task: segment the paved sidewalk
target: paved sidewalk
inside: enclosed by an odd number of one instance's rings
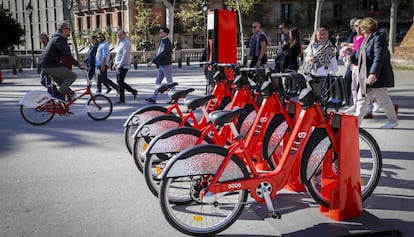
[[[0,236],[183,236],[167,224],[161,213],[158,202],[148,191],[142,175],[138,173],[124,145],[122,124],[131,112],[147,104],[144,99],[152,94],[157,69],[140,65],[138,70],[131,69],[127,75],[127,82],[138,91],[137,101],[133,101],[132,94],[126,93],[126,104],[114,106],[114,112],[108,120],[99,122],[93,121],[84,113],[82,104],[75,108],[75,114],[68,117],[57,116],[49,123],[43,126],[32,126],[21,120],[17,102],[27,91],[41,89],[35,70],[26,70],[14,76],[10,70],[2,70],[3,82],[0,87]],[[375,113],[373,119],[364,121],[362,125],[374,136],[380,146],[383,157],[383,171],[379,185],[371,197],[363,204],[364,212],[361,217],[341,222],[332,221],[319,213],[318,208],[305,194],[283,192],[276,198],[275,207],[283,213],[282,220],[269,219],[263,205],[252,203],[233,226],[223,232],[220,236],[266,237],[271,236],[343,236],[348,235],[361,236],[365,231],[378,232],[369,236],[389,236],[400,233],[406,236],[414,236],[414,151],[413,138],[414,122],[414,88],[413,71],[400,71],[396,70],[396,87],[389,90],[393,102],[399,105],[399,127],[388,130],[378,129],[386,120],[384,113]],[[196,94],[204,94],[203,68],[196,64],[181,67],[174,66],[173,76],[181,88],[194,87]],[[74,69],[79,76],[73,87],[78,88],[86,84],[81,70]],[[166,95],[160,95],[158,102],[163,106],[168,99]],[[108,95],[115,103],[118,99],[114,91]],[[109,77],[115,81],[114,71],[109,71]]]

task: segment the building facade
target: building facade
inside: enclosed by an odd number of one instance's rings
[[[131,33],[134,32],[137,13],[136,0],[71,0],[73,4],[74,33],[80,49],[87,44],[87,37],[97,32],[104,32],[107,36],[107,40],[114,45],[116,41],[116,32],[122,28]],[[245,38],[249,37],[250,25],[253,20],[260,20],[263,24],[263,28],[274,44],[279,37],[277,27],[281,22],[286,22],[293,26],[299,27],[301,34],[305,37],[312,32],[316,5],[316,1],[302,0],[262,0],[254,5],[253,11],[247,15],[243,16],[243,22]],[[15,46],[15,50],[31,50],[31,39],[33,39],[33,48],[36,52],[42,48],[38,39],[40,33],[44,32],[49,35],[56,32],[57,25],[65,19],[63,12],[63,0],[0,0],[4,8],[9,10],[12,15],[22,26],[26,33],[24,37],[24,44]],[[355,17],[361,18],[371,16],[379,21],[381,27],[389,29],[390,1],[370,0],[324,0],[321,16],[321,24],[326,24],[330,26],[332,33],[345,34],[349,30],[348,23],[350,18]],[[188,32],[189,26],[182,21],[175,19],[173,40],[180,43],[182,48],[203,47],[198,43],[204,41],[198,39],[205,34],[202,32]],[[401,36],[399,32],[406,32],[413,21],[413,0],[400,0],[398,14],[397,37]],[[165,25],[166,17],[165,8],[162,2],[158,0],[145,0],[143,4],[161,16],[157,20],[160,25]],[[140,44],[143,40],[158,42],[157,34],[144,37],[140,35],[133,36],[133,43]],[[209,9],[221,8],[225,7],[222,0],[208,0],[199,2],[206,3]],[[189,4],[187,0],[175,0],[175,11],[181,11],[180,6]],[[32,9],[31,22],[26,9],[30,2]]]
[[[12,17],[20,23],[25,33],[23,43],[15,46],[15,51],[28,52],[33,47],[34,51],[41,51],[41,45],[39,39],[39,34],[44,33],[50,35],[56,32],[58,24],[64,21],[63,8],[62,0],[0,0],[0,4],[2,4],[3,8],[9,10]]]

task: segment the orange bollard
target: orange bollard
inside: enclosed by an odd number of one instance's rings
[[[328,162],[324,162],[322,170],[322,195],[330,199],[330,205],[329,209],[324,207],[319,208],[322,213],[335,220],[344,220],[359,217],[362,213],[361,185],[360,176],[360,169],[359,130],[357,117],[349,115],[341,115],[340,127],[338,137],[338,147],[339,151],[338,158],[338,170],[337,175],[332,172],[332,167]]]

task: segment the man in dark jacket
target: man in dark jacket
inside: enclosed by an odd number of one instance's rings
[[[46,48],[42,57],[42,65],[41,65],[43,72],[52,76],[54,81],[58,84],[59,87],[57,91],[53,96],[58,99],[65,100],[64,96],[68,91],[70,85],[76,80],[77,76],[75,73],[63,65],[62,64],[62,58],[65,57],[74,65],[84,69],[84,63],[80,64],[76,59],[74,59],[71,53],[67,42],[67,38],[71,35],[71,28],[68,23],[64,22],[58,27],[58,32],[53,35],[48,43]]]
[[[158,48],[156,56],[153,60],[149,62],[147,66],[149,67],[154,63],[158,65],[159,69],[156,80],[156,87],[161,83],[164,77],[165,77],[168,83],[173,82],[172,77],[172,61],[171,57],[173,48],[172,44],[168,36],[169,34],[169,29],[165,27],[162,27],[159,32],[161,40],[160,44]],[[146,98],[145,100],[151,103],[155,104],[157,98],[158,92],[155,88],[152,98]]]
[[[84,60],[84,64],[85,62],[87,66],[88,76],[89,79],[92,79],[95,74],[95,58],[98,46],[96,36],[92,35],[90,39],[90,46],[87,57]]]

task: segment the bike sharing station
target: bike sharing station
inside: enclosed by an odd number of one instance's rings
[[[363,204],[361,198],[360,160],[360,150],[358,144],[358,135],[359,131],[357,117],[341,114],[336,120],[331,122],[337,127],[337,134],[339,141],[338,161],[335,167],[330,163],[326,162],[322,164],[321,192],[324,197],[331,200],[329,207],[317,206],[306,201],[305,187],[300,181],[300,162],[296,162],[294,170],[290,175],[288,183],[283,191],[277,194],[273,202],[274,207],[283,214],[281,220],[271,220],[263,205],[255,202],[246,208],[238,219],[256,220],[260,219],[269,221],[271,225],[275,225],[281,235],[290,234],[289,236],[354,236],[393,233],[399,232],[383,223],[379,219],[363,210]],[[219,9],[209,10],[207,17],[207,61],[219,64],[237,64],[237,12]],[[234,78],[233,71],[224,69],[226,74],[229,78]],[[332,169],[339,169],[335,175]],[[233,226],[238,226],[236,221]]]

